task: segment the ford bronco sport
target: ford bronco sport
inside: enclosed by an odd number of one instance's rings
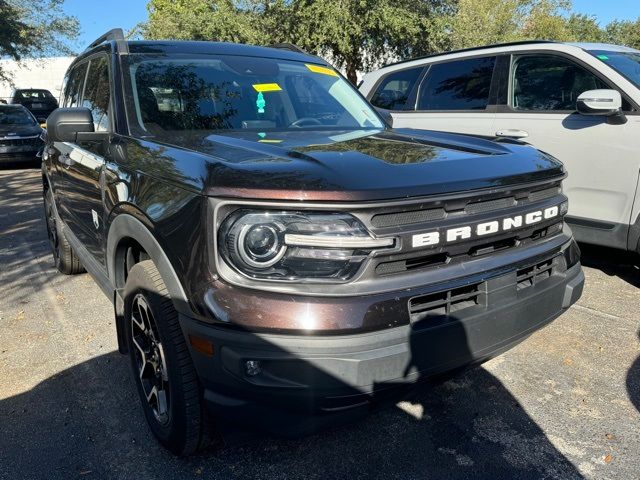
[[[49,116],[42,174],[48,232],[57,268],[65,275],[87,270],[114,304],[119,349],[128,354],[146,418],[158,440],[176,454],[191,454],[202,441],[205,410],[219,424],[238,422],[288,435],[299,435],[358,417],[380,398],[387,398],[401,386],[486,360],[506,350],[558,316],[580,297],[584,280],[577,247],[563,221],[568,205],[560,186],[565,173],[561,162],[531,147],[507,140],[496,142],[460,135],[390,129],[358,92],[326,62],[291,48],[272,48],[208,42],[126,41],[114,30],[94,42],[68,69],[61,108]]]

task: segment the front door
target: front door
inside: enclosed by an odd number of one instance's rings
[[[621,125],[609,124],[604,117],[578,115],[575,108],[577,96],[588,90],[612,87],[606,81],[569,58],[557,55],[531,53],[513,56],[510,69],[508,91],[508,105],[501,107],[496,115],[495,130],[515,129],[528,133],[526,141],[537,148],[554,156],[563,162],[568,172],[568,177],[564,183],[564,191],[569,198],[569,211],[568,222],[578,226],[575,230],[577,239],[595,243],[604,243],[619,248],[626,248],[626,225],[629,224],[640,164],[640,116],[628,115],[628,123]],[[598,239],[589,237],[589,231],[578,227],[587,227],[599,229]]]
[[[105,155],[108,150],[108,140],[78,142],[73,145],[73,151],[66,168],[66,209],[69,216],[68,226],[94,257],[104,266],[104,211],[102,178],[104,174]],[[99,55],[90,60],[84,88],[79,106],[90,109],[92,113],[95,131],[109,132],[111,128],[110,115],[110,90],[108,60],[107,55]]]

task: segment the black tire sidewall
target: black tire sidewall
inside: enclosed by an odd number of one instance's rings
[[[57,218],[53,221],[55,221],[54,227],[56,231],[57,244],[51,246],[52,250],[52,254],[54,258],[54,264],[56,268],[60,271],[62,271],[61,259],[60,244],[60,231]],[[46,225],[48,230],[51,231],[51,227],[49,219],[50,214],[56,217],[53,205],[53,195],[50,189],[47,189],[44,196],[44,204]]]
[[[176,345],[170,330],[171,324],[177,321],[177,312],[172,308],[168,313],[166,303],[166,298],[158,291],[153,281],[144,269],[140,268],[136,265],[131,271],[124,290],[125,318],[125,332],[128,348],[131,368],[146,419],[153,433],[163,445],[175,454],[183,455],[183,447],[187,435],[186,428],[188,420],[186,413],[186,406],[182,388],[183,380],[176,350]],[[169,382],[169,421],[162,425],[156,418],[146,399],[139,375],[135,352],[136,348],[132,341],[131,318],[131,308],[133,300],[138,294],[142,295],[146,301],[154,317],[164,354]],[[167,318],[168,314],[175,318]]]

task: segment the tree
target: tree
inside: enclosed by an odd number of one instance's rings
[[[594,16],[574,13],[567,19],[567,26],[572,40],[584,42],[601,42],[606,40],[606,36],[603,30],[601,29]]]
[[[182,38],[228,41],[266,45],[283,42],[295,43],[311,53],[329,56],[337,66],[345,69],[350,80],[355,83],[356,72],[377,66],[391,59],[435,51],[440,41],[442,29],[434,27],[440,15],[450,7],[448,0],[305,0],[149,0],[149,21],[143,28],[144,36],[151,39]]]
[[[570,2],[563,0],[459,0],[456,12],[450,17],[448,29],[451,33],[450,48],[462,48],[528,39],[544,39],[569,40],[570,36],[565,16],[571,6]]]
[[[607,42],[630,47],[640,49],[640,17],[634,21],[623,21],[615,20],[608,24],[605,29],[604,36]]]
[[[0,0],[0,57],[8,56],[18,61],[24,57],[41,56],[46,56],[58,53],[72,53],[67,41],[77,37],[79,28],[77,20],[65,14],[61,7],[63,0]],[[9,80],[4,72],[0,69],[0,80]]]

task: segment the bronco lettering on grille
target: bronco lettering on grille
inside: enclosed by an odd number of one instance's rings
[[[507,217],[497,220],[480,223],[473,225],[456,227],[442,231],[434,231],[413,235],[412,240],[412,248],[439,245],[444,238],[444,243],[449,243],[469,239],[473,237],[480,237],[506,231],[531,225],[557,217],[560,213],[560,206],[553,206],[543,210],[539,210],[511,217]]]

